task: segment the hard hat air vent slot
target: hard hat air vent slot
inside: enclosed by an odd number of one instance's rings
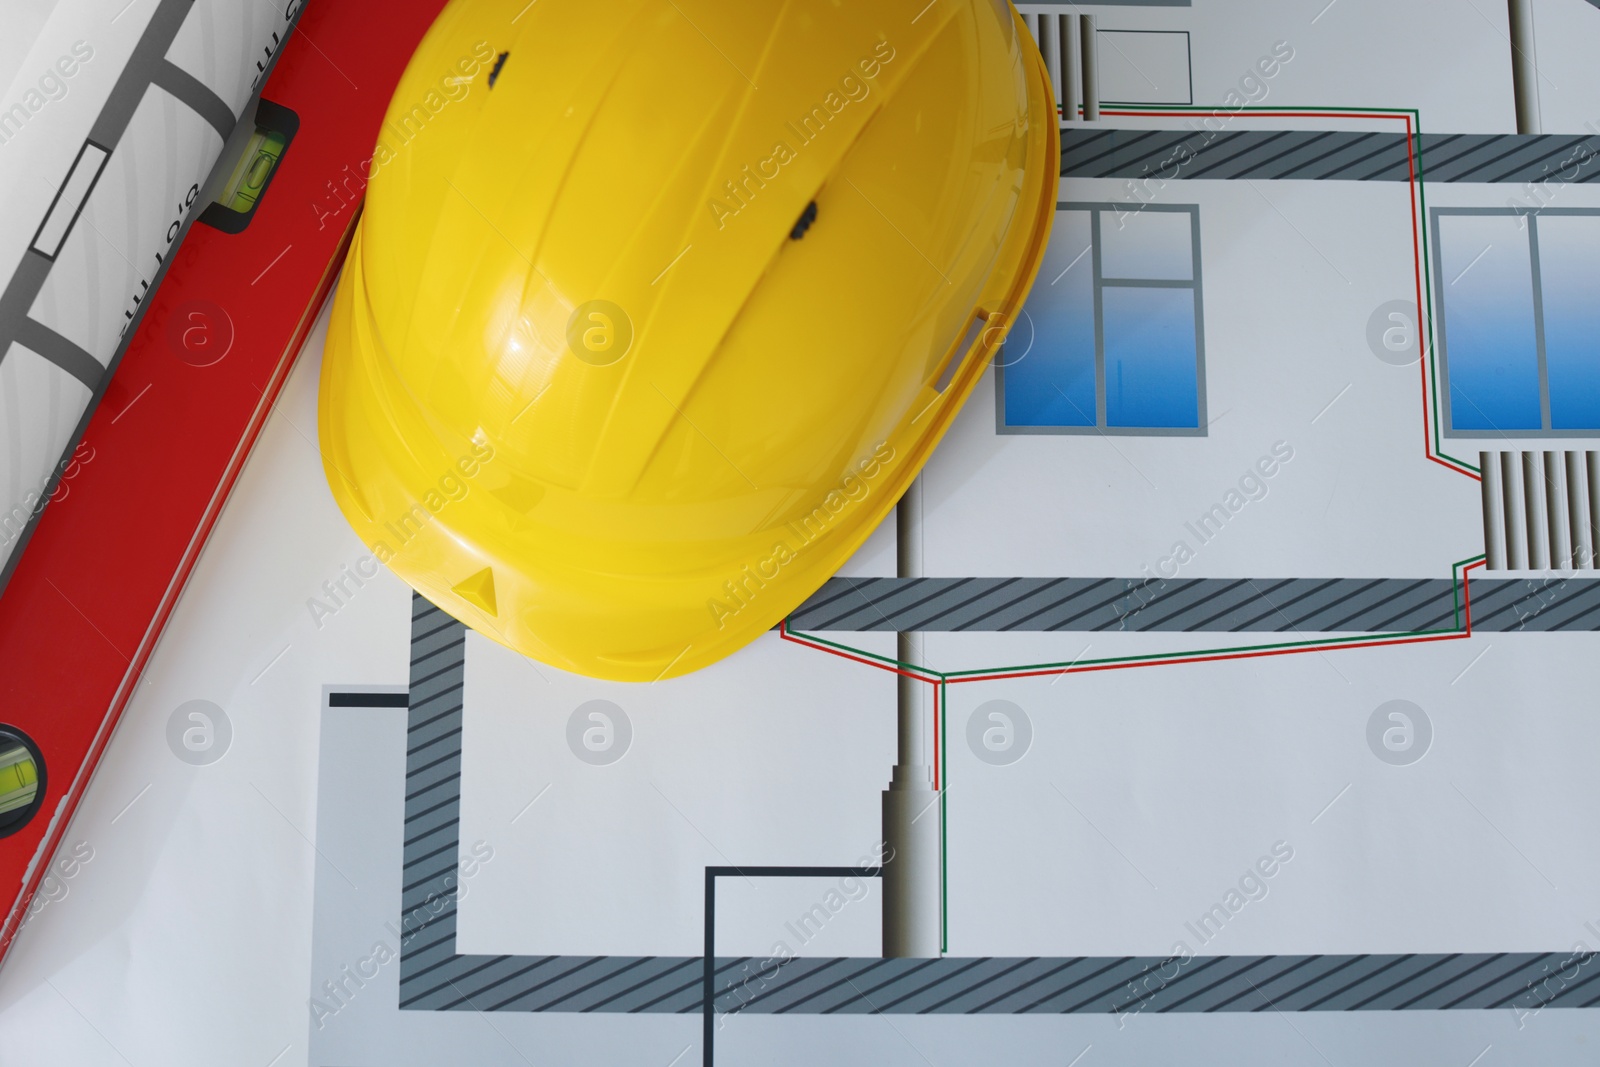
[[[509,51],[505,51],[498,54],[497,58],[488,78],[488,87],[492,89],[509,55]]]
[[[792,240],[800,240],[815,222],[818,215],[818,204],[813,199],[802,213],[791,231],[790,236]]]
[[[933,384],[935,391],[942,393],[947,387],[957,371],[965,361],[967,355],[979,341],[986,324],[987,313],[980,309],[975,313],[957,344],[947,354],[940,369],[937,379]]]

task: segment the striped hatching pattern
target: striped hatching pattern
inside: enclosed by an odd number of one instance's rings
[[[1202,129],[1174,130],[1094,129],[1075,127],[1062,129],[1063,177],[1110,178],[1407,181],[1414,175],[1404,133],[1237,130],[1215,133]],[[1416,134],[1419,176],[1430,182],[1523,182],[1553,179],[1586,183],[1600,173],[1600,168],[1575,167],[1571,161],[1600,155],[1600,138],[1588,135]]]
[[[702,1003],[700,957],[494,956],[458,955],[455,951],[465,653],[465,627],[418,595],[413,599],[401,918],[400,1003],[401,1009],[605,1012],[700,1012]]]
[[[1096,631],[1378,633],[1452,629],[1458,625],[1453,584],[1449,579],[1336,579],[894,578],[833,578],[789,618],[789,628],[800,631],[862,631],[983,632]],[[1600,630],[1600,581],[1582,578],[1475,579],[1471,581],[1473,631]]]
[[[886,1014],[1014,1014],[1400,1010],[1590,1007],[1600,1003],[1600,955],[1560,953],[1256,956],[1071,958],[793,959],[780,966],[749,959],[718,959],[717,1013]]]

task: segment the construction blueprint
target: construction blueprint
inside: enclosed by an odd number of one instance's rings
[[[559,672],[472,632],[394,577],[340,516],[316,444],[324,306],[204,548],[0,974],[0,1062],[372,1065],[487,1064],[1312,1065],[1586,1063],[1600,1037],[1600,860],[1585,783],[1600,743],[1600,241],[1600,8],[1586,0],[1294,0],[1018,4],[1058,94],[1062,159],[1052,239],[1024,314],[920,477],[917,494],[782,625],[713,667],[650,683],[611,683]],[[75,325],[46,289],[17,355],[0,362],[0,398],[26,386],[50,401],[0,409],[0,427],[50,422],[1,474],[20,503],[64,456],[124,312]],[[905,699],[915,700],[934,801],[917,819],[938,841],[933,955],[884,955],[884,803]],[[120,3],[87,19],[72,95],[112,81],[129,50],[100,35]],[[178,108],[179,194],[211,169],[225,137]],[[26,56],[0,46],[1,107],[22,98],[61,49],[46,34]],[[730,614],[763,590],[752,570],[707,609]],[[15,225],[18,256],[49,212],[51,190]],[[33,114],[2,158],[73,96]],[[242,107],[251,78],[216,89]]]

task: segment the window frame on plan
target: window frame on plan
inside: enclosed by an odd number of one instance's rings
[[[1538,231],[1539,216],[1600,218],[1600,208],[1537,208],[1508,206],[1498,208],[1476,207],[1434,207],[1429,214],[1429,236],[1436,265],[1432,297],[1437,308],[1434,321],[1443,436],[1460,439],[1527,439],[1600,438],[1600,418],[1589,428],[1554,428],[1552,416],[1552,400],[1547,358],[1547,334]],[[1446,276],[1445,251],[1440,222],[1444,216],[1521,217],[1527,240],[1541,427],[1537,428],[1456,428],[1447,332],[1448,308],[1446,295],[1452,283]]]
[[[1003,435],[1065,435],[1205,437],[1208,433],[1202,269],[1198,204],[1145,204],[1137,206],[1112,202],[1061,201],[1056,204],[1057,217],[1066,212],[1087,212],[1090,229],[1089,255],[1091,260],[1095,375],[1095,422],[1088,425],[1039,425],[1007,422],[1005,373],[1007,366],[1022,362],[1036,340],[1035,325],[1025,306],[994,361],[995,378],[996,433]],[[1196,426],[1129,426],[1108,424],[1106,351],[1105,291],[1141,288],[1186,289],[1192,291],[1195,360],[1194,377]],[[1103,270],[1104,248],[1101,229],[1104,214],[1136,215],[1146,212],[1185,214],[1189,217],[1190,264],[1191,276],[1189,280],[1107,277]],[[1053,283],[1042,270],[1035,284],[1035,292]],[[1007,352],[1020,345],[1023,354],[1012,359]]]

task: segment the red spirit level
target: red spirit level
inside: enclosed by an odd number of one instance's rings
[[[102,403],[94,412],[52,504],[44,509],[0,599],[0,835],[0,883],[19,887],[0,928],[0,957],[10,947],[122,712],[339,270],[357,213],[362,162],[369,158],[396,83],[444,0],[390,0],[379,17],[364,3],[317,0],[302,13],[262,91],[255,126],[220,195],[191,230],[153,294]]]

